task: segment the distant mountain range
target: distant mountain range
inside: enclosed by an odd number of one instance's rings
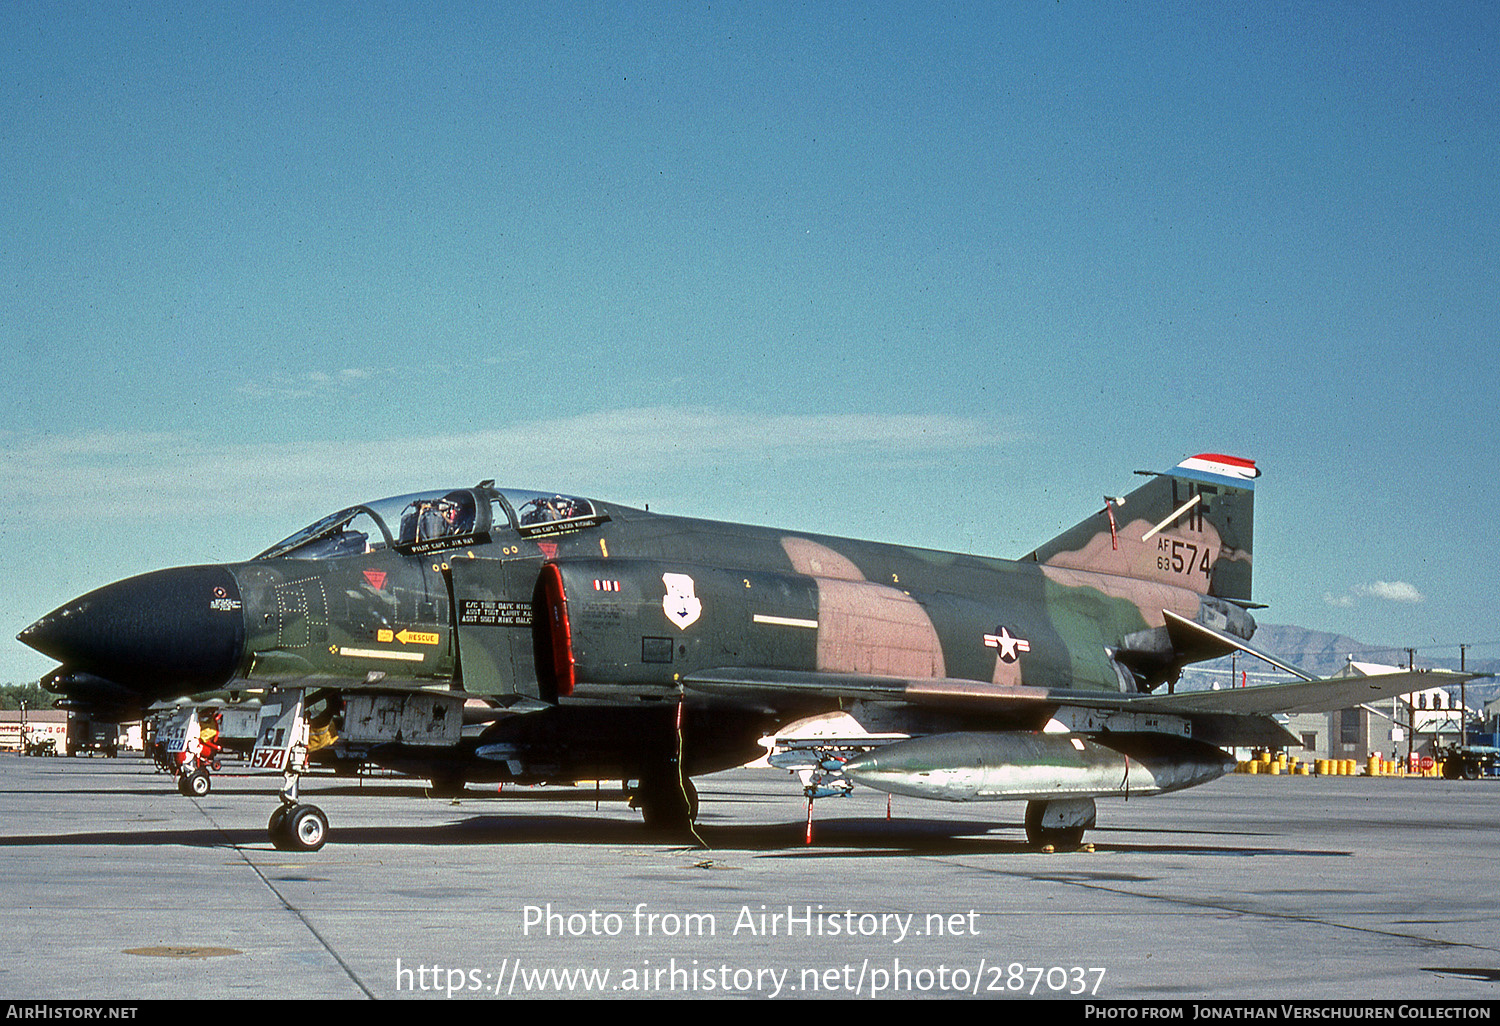
[[[1343,667],[1351,656],[1355,661],[1405,666],[1408,660],[1406,648],[1374,645],[1357,641],[1346,636],[1285,625],[1261,624],[1253,639],[1255,645],[1279,655],[1311,672],[1326,675]],[[1458,669],[1458,659],[1431,659],[1424,657],[1419,649],[1416,662],[1417,667]],[[1471,672],[1500,672],[1500,660],[1493,659],[1481,661],[1469,658],[1467,669]]]

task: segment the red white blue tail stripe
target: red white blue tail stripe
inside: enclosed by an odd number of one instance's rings
[[[1261,475],[1253,461],[1220,454],[1198,454],[1179,463],[1174,471],[1176,475],[1214,484],[1226,485],[1243,489],[1253,490],[1255,479]]]

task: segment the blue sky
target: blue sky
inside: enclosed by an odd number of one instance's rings
[[[1500,10],[1492,4],[682,4],[6,4],[0,7],[0,337],[8,354],[0,422],[0,606],[6,638],[76,593],[159,566],[245,558],[326,511],[361,499],[488,478],[689,513],[1007,556],[1022,554],[1135,484],[1134,469],[1162,469],[1195,452],[1229,452],[1261,463],[1255,582],[1262,618],[1455,657],[1460,641],[1500,656],[1495,598],[1500,294]],[[0,682],[36,679],[51,663],[12,641],[0,645]]]

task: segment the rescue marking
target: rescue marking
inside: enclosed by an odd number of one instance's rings
[[[751,619],[754,623],[795,627],[810,629],[817,629],[819,625],[817,620],[813,620],[760,614],[754,614]]]

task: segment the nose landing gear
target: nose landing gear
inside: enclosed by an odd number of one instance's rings
[[[313,804],[285,803],[273,812],[268,823],[268,832],[276,850],[308,852],[317,851],[326,843],[328,832],[328,820],[322,810]]]
[[[315,852],[325,845],[328,835],[328,817],[318,806],[299,802],[298,791],[300,777],[307,768],[309,725],[305,712],[304,693],[296,689],[284,689],[279,693],[280,704],[263,704],[256,746],[251,757],[252,767],[259,769],[282,769],[285,782],[280,793],[281,804],[268,819],[268,833],[273,846],[280,851]]]

